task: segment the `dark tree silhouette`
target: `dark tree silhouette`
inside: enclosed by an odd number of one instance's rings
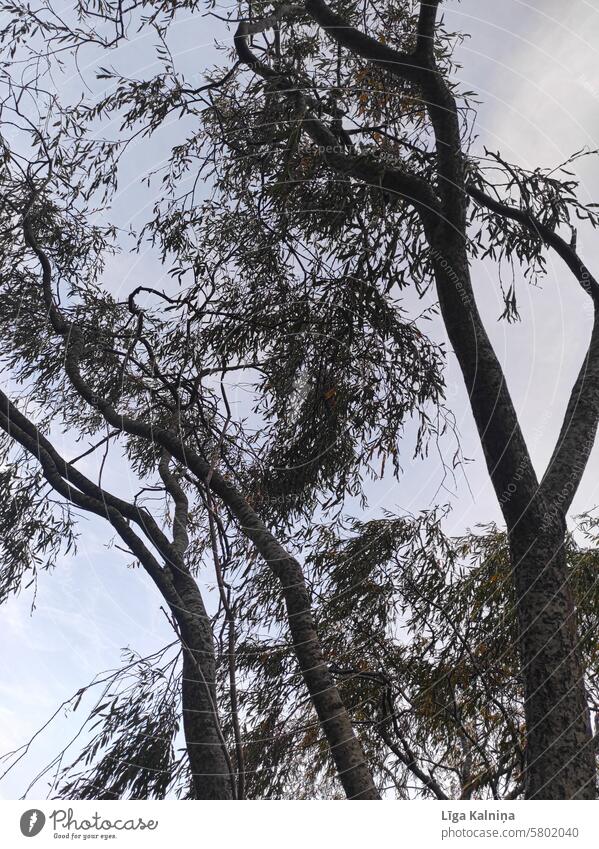
[[[176,70],[168,29],[179,13],[201,14],[198,3],[78,3],[72,23],[51,8],[6,3],[2,40],[1,316],[4,373],[20,386],[17,398],[1,394],[0,426],[4,432],[3,594],[17,590],[38,556],[72,543],[74,516],[82,510],[104,517],[165,600],[182,654],[181,704],[191,796],[209,798],[337,792],[328,758],[348,798],[377,798],[388,779],[405,796],[408,778],[435,797],[484,795],[569,799],[595,798],[595,755],[585,677],[592,693],[592,662],[581,654],[566,517],[589,457],[599,420],[599,324],[597,320],[548,470],[538,481],[501,366],[477,309],[470,278],[470,261],[477,256],[523,265],[533,280],[543,273],[545,250],[556,251],[598,310],[599,285],[577,253],[574,219],[598,224],[597,212],[577,200],[575,181],[564,171],[524,171],[494,154],[471,151],[472,97],[453,81],[453,35],[445,32],[437,3],[336,4],[312,0],[298,6],[256,3],[232,16],[227,62],[197,87]],[[342,512],[353,499],[365,499],[364,475],[400,472],[399,448],[407,421],[417,421],[416,453],[452,426],[443,404],[442,351],[428,340],[401,300],[406,286],[422,292],[435,285],[441,317],[461,368],[491,479],[508,531],[456,546],[444,539],[436,521],[382,520],[370,527],[355,519],[356,540],[344,538]],[[90,755],[109,749],[93,771],[65,781],[64,794],[164,795],[186,771],[171,750],[177,727],[177,660],[158,655],[156,672],[97,710],[106,721]],[[151,217],[133,238],[172,275],[164,289],[140,282],[120,301],[107,284],[111,251],[124,243],[119,227],[96,224],[98,206],[111,221],[120,170],[134,141],[158,134],[176,114],[182,135],[152,178],[161,184]],[[461,560],[487,546],[501,551],[502,598],[514,601],[517,617],[493,614],[488,649],[480,613],[490,586],[486,567],[454,579]],[[135,24],[155,34],[160,73],[137,80],[104,65],[105,54],[127,39]],[[52,90],[52,71],[86,51],[103,60],[97,78],[105,88],[67,104]],[[51,431],[58,427],[104,451],[99,480],[94,482],[55,450]],[[127,502],[102,486],[102,469],[124,463],[141,484],[139,496]],[[196,577],[210,559],[221,600],[216,614],[207,612]],[[391,636],[403,622],[431,631],[430,641],[401,652]],[[225,381],[236,377],[249,385],[252,399],[246,410],[231,409]],[[154,697],[167,734],[163,746],[143,748],[157,728],[144,704]],[[519,661],[498,651],[497,630],[516,644]],[[505,319],[518,315],[514,290],[505,293]],[[149,783],[147,757],[170,777]],[[140,767],[110,770],[127,752]],[[463,705],[469,674],[482,688]],[[157,514],[146,496],[160,492],[166,510]],[[121,129],[112,140],[102,130],[117,117]],[[303,749],[322,753],[315,768],[307,765]],[[305,693],[297,688],[291,659],[300,669]],[[484,699],[488,716],[471,713]],[[455,587],[467,600],[456,610]]]

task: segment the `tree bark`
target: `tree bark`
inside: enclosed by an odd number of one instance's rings
[[[519,631],[518,646],[525,696],[525,715],[527,732],[525,796],[531,799],[590,799],[596,796],[595,765],[583,672],[577,645],[576,612],[568,581],[565,547],[566,526],[563,511],[547,503],[539,487],[502,370],[480,318],[471,285],[467,257],[462,246],[439,241],[438,236],[430,235],[435,249],[435,271],[441,311],[448,335],[461,367],[489,473],[506,522],[509,538]]]
[[[595,775],[595,760],[584,681],[584,674],[578,651],[576,611],[568,580],[565,544],[565,521],[553,521],[549,527],[539,524],[538,510],[532,507],[536,515],[525,519],[509,537],[517,602],[520,664],[524,683],[527,736],[526,757],[527,762],[525,796],[529,799],[592,799],[596,798]]]
[[[292,558],[288,559],[277,568],[282,586],[294,648],[308,690],[337,767],[339,778],[345,790],[348,799],[364,800],[381,798],[375,786],[360,742],[355,734],[346,709],[341,699],[339,691],[324,657],[311,611],[310,599],[300,565]]]
[[[213,799],[227,800],[234,798],[232,767],[219,722],[215,681],[216,669],[212,628],[201,595],[193,577],[188,573],[173,569],[174,584],[182,604],[180,610],[172,610],[180,629],[181,642],[183,647],[182,695],[183,728],[192,776],[193,797],[200,800]]]

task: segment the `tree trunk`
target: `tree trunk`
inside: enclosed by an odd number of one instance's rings
[[[311,600],[301,565],[286,550],[266,527],[260,518],[228,481],[215,471],[210,478],[210,486],[229,508],[236,518],[246,537],[251,540],[281,585],[294,652],[323,731],[327,739],[338,776],[348,799],[380,799],[360,741],[354,731],[351,720],[325,658],[311,610]],[[188,453],[184,458],[194,470]]]
[[[215,656],[212,629],[198,588],[191,574],[174,569],[174,583],[182,603],[181,609],[172,610],[181,631],[181,641],[183,646],[182,703],[184,733],[192,776],[192,794],[194,799],[232,799],[234,795],[233,780],[230,761],[219,723],[215,683]]]
[[[478,312],[472,288],[465,243],[434,228],[430,228],[440,309],[451,343],[460,364],[493,487],[499,501],[508,530],[519,627],[519,651],[524,688],[527,743],[526,797],[541,799],[595,799],[595,766],[583,674],[577,647],[576,613],[568,584],[564,543],[566,526],[562,511],[547,510],[502,370]]]
[[[215,799],[228,800],[233,798],[231,775],[224,751],[224,747],[218,733],[215,721],[215,695],[211,686],[212,693],[208,699],[205,681],[206,674],[205,669],[200,670],[197,660],[201,652],[195,651],[192,658],[190,651],[184,650],[182,688],[183,722],[186,745],[192,776],[192,795],[194,799]]]
[[[510,545],[516,594],[519,631],[519,652],[525,692],[525,711],[527,734],[526,759],[526,799],[592,799],[596,797],[595,762],[582,665],[577,646],[576,612],[568,580],[565,546],[565,523],[554,521],[546,528],[537,520],[525,518],[510,536]]]
[[[277,565],[278,575],[282,585],[294,649],[308,690],[310,694],[322,728],[330,746],[333,759],[337,767],[339,778],[348,798],[352,800],[371,800],[381,798],[374,784],[360,741],[354,732],[350,719],[330,670],[324,657],[311,611],[310,599],[301,568],[294,559],[287,556],[286,561]]]

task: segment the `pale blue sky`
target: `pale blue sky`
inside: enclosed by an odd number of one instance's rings
[[[467,30],[473,35],[460,49],[462,83],[481,94],[477,147],[485,145],[526,166],[553,165],[584,145],[599,147],[599,2],[546,0],[528,3],[511,0],[448,0],[445,13],[449,28]],[[63,701],[101,669],[115,666],[124,645],[146,653],[171,639],[156,594],[143,572],[125,569],[125,558],[105,546],[112,532],[101,521],[87,520],[77,556],[63,561],[52,576],[41,575],[35,613],[30,617],[31,593],[24,592],[0,610],[0,752],[23,742]],[[514,325],[496,322],[501,309],[495,266],[478,263],[473,274],[478,301],[503,364],[539,471],[548,458],[561,423],[567,393],[578,370],[590,330],[591,312],[579,288],[560,262],[552,255],[549,276],[541,290],[519,284],[522,323]],[[460,429],[464,452],[472,461],[451,491],[438,498],[455,504],[448,528],[458,531],[499,517],[457,367],[451,356],[448,366],[449,398]],[[371,510],[387,507],[417,511],[430,505],[441,480],[438,460],[433,453],[427,462],[405,462],[405,473],[399,485],[386,480],[371,488]],[[130,156],[117,204],[123,222],[140,221],[151,210],[152,194],[138,186],[138,178],[168,154],[167,144],[181,128],[176,121],[149,143],[145,140]],[[214,24],[197,18],[177,23],[171,44],[181,69],[196,74],[213,61]],[[22,766],[0,784],[0,794],[6,798],[18,798],[37,769],[60,748],[76,728],[79,711],[68,722],[60,721],[40,740]],[[158,283],[161,273],[150,253],[135,257],[123,256],[111,265],[108,283],[113,291],[126,291],[141,280]],[[140,75],[150,55],[150,42],[142,39],[118,51],[111,63]],[[599,504],[598,456],[596,448],[574,506],[574,513]],[[599,201],[599,159],[579,166],[585,196]],[[599,239],[586,231],[580,233],[579,248],[590,267],[599,271]],[[106,481],[126,496],[136,484],[126,478],[114,479]],[[42,785],[32,797],[45,795]],[[61,83],[75,88],[75,80]],[[443,339],[441,327],[434,332]]]

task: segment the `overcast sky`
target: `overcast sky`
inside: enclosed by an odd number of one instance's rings
[[[555,165],[583,146],[599,147],[599,0],[537,0],[533,2],[478,0],[445,3],[448,28],[472,33],[459,52],[463,85],[480,93],[477,148],[488,147],[525,166]],[[61,563],[54,576],[40,577],[36,611],[30,617],[31,595],[27,592],[5,604],[0,613],[0,753],[24,741],[60,704],[101,669],[115,666],[124,645],[145,653],[171,639],[157,596],[143,572],[125,569],[123,557],[105,547],[111,531],[99,521],[88,521],[77,556]],[[476,264],[473,275],[478,301],[506,373],[539,473],[550,454],[561,423],[567,394],[579,368],[590,331],[592,313],[575,281],[555,256],[549,256],[549,275],[542,288],[533,289],[520,279],[518,289],[523,322],[512,325],[496,321],[501,309],[496,268],[492,265]],[[458,423],[465,455],[473,460],[437,500],[452,500],[451,529],[456,531],[499,518],[458,370],[452,357],[448,366],[449,399]],[[385,481],[371,490],[373,511],[385,507],[417,511],[430,506],[441,481],[438,459],[433,455],[425,464],[404,462],[405,474],[399,485]],[[0,784],[0,794],[5,798],[19,797],[36,770],[65,743],[67,734],[76,730],[77,712],[69,722],[60,722],[35,745],[22,766]],[[183,20],[176,26],[171,46],[181,67],[197,72],[214,60],[212,25],[197,19],[192,23]],[[138,159],[119,195],[119,208],[125,218],[143,218],[148,200],[136,186],[136,178],[168,152],[159,140],[142,148],[152,156]],[[142,258],[124,258],[111,288],[129,289],[131,280],[157,278],[155,266]],[[598,449],[594,451],[572,513],[588,509],[599,503]],[[112,63],[141,75],[149,54],[142,43],[122,49]],[[579,168],[584,198],[599,200],[599,159],[590,159]],[[579,249],[590,268],[599,271],[599,239],[586,231],[580,234]],[[126,494],[133,485],[132,481],[110,481]],[[46,795],[41,784],[36,795]]]

